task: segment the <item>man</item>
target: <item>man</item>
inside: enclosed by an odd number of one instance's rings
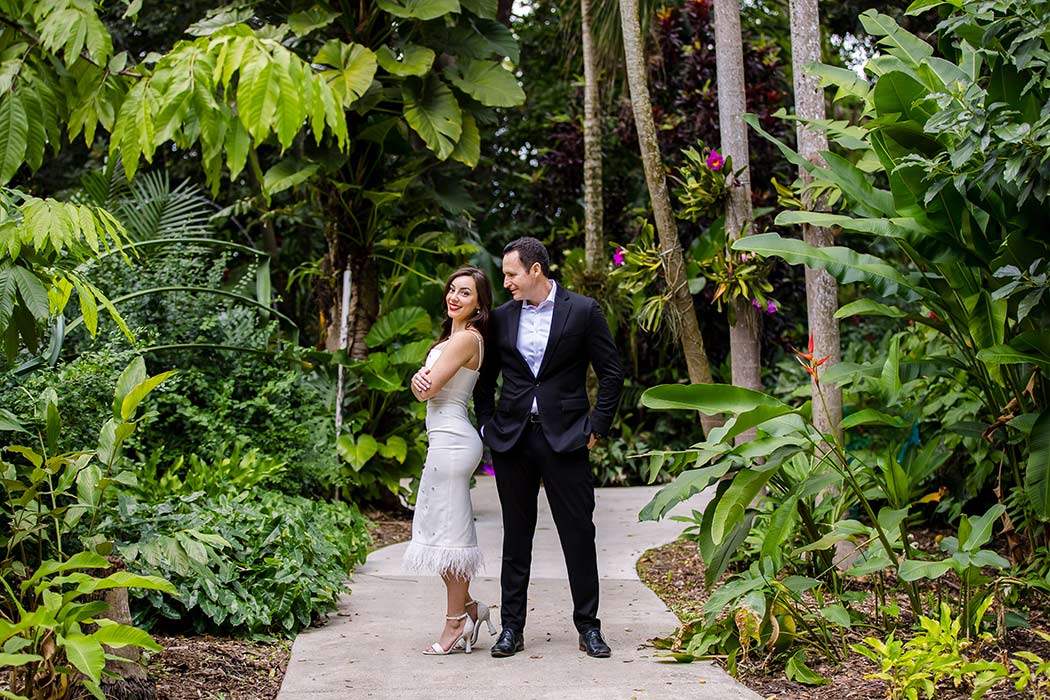
[[[491,651],[493,657],[509,657],[522,650],[539,484],[543,482],[565,557],[574,607],[573,620],[580,635],[580,649],[593,657],[607,658],[611,652],[601,633],[598,611],[599,592],[593,519],[594,491],[588,451],[608,433],[623,386],[623,370],[606,321],[596,300],[566,291],[550,278],[549,255],[540,240],[522,237],[506,246],[503,259],[504,286],[514,298],[493,312],[481,375],[474,391],[475,409],[483,438],[491,449],[503,517],[504,535],[501,578],[503,630]],[[600,382],[595,408],[590,407],[586,391],[587,366],[593,366]],[[497,379],[502,374],[503,382],[498,404],[494,401]]]

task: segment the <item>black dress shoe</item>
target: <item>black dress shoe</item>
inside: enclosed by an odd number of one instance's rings
[[[496,642],[491,648],[491,656],[498,658],[509,657],[520,651],[524,651],[524,643],[522,634],[508,628],[504,628],[501,632]]]
[[[586,652],[588,656],[599,658],[607,658],[611,656],[611,649],[605,641],[599,629],[590,629],[580,634],[579,641],[579,649]]]

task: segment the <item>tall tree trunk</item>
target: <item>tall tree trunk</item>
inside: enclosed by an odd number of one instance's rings
[[[722,155],[732,159],[732,169],[740,175],[728,174],[728,187],[725,220],[726,230],[730,239],[735,240],[746,234],[752,222],[752,215],[747,128],[741,117],[746,111],[745,81],[739,4],[737,0],[714,0],[714,13],[717,84]],[[732,380],[734,385],[758,391],[762,389],[761,380],[760,333],[761,313],[752,306],[749,299],[738,297],[733,300],[730,333]],[[753,430],[738,436],[737,442],[745,442],[755,437]]]
[[[592,38],[592,33],[590,0],[581,0],[582,42],[585,84],[584,89],[584,198],[585,220],[585,258],[587,270],[594,273],[604,269],[605,257],[604,253],[602,183],[601,117],[596,59]]]
[[[821,61],[818,0],[790,0],[790,22],[796,115],[805,120],[820,120],[825,118],[824,96],[817,77],[806,71],[806,66]],[[809,331],[814,341],[814,357],[831,357],[819,370],[818,376],[840,361],[840,337],[838,321],[834,316],[838,308],[837,281],[825,271],[806,268],[806,284]],[[814,422],[821,431],[838,433],[842,414],[842,393],[839,387],[822,382],[823,404],[818,395],[818,381],[815,377],[812,382]],[[822,167],[827,167],[821,153],[829,148],[826,134],[799,123],[797,129],[798,152],[807,160]],[[804,225],[803,238],[809,244],[819,247],[829,246],[834,242],[829,228]],[[804,201],[808,209],[816,211],[827,210],[823,200],[814,201],[808,193]],[[806,184],[812,180],[807,171],[800,167],[800,176]]]
[[[322,273],[315,288],[315,297],[322,316],[325,349],[331,352],[339,350],[339,342],[343,270],[350,269],[351,284],[348,321],[349,326],[347,354],[351,359],[367,359],[368,350],[364,340],[379,315],[379,272],[371,252],[345,235],[346,227],[353,225],[346,215],[340,193],[333,186],[328,193],[325,202],[326,222],[324,231],[327,247],[322,263]]]
[[[626,61],[626,70],[641,154],[660,244],[665,253],[663,257],[665,280],[673,296],[673,305],[680,319],[680,337],[691,383],[712,383],[712,377],[692,298],[689,292],[681,245],[667,189],[666,179],[656,134],[647,82],[645,57],[643,52],[637,0],[620,0],[621,20]],[[701,415],[701,422],[705,435],[720,424],[719,417]]]

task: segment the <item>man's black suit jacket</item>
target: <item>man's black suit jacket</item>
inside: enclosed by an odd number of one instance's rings
[[[603,437],[608,433],[620,399],[624,378],[622,366],[606,321],[595,299],[572,293],[558,284],[549,338],[538,374],[534,375],[517,348],[521,301],[507,302],[493,311],[481,374],[474,390],[475,411],[486,443],[495,451],[505,452],[513,448],[525,427],[535,397],[543,432],[555,452],[566,453],[586,447],[591,432]],[[586,379],[588,365],[593,365],[599,381],[596,403],[592,410],[587,396]],[[503,381],[498,403],[495,399],[497,379],[502,372]]]

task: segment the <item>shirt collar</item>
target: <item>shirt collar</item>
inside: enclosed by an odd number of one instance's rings
[[[527,300],[523,300],[523,309],[533,310],[543,308],[548,304],[553,305],[555,301],[555,297],[557,289],[557,283],[553,280],[551,280],[551,289],[546,298],[537,305],[531,305]]]

